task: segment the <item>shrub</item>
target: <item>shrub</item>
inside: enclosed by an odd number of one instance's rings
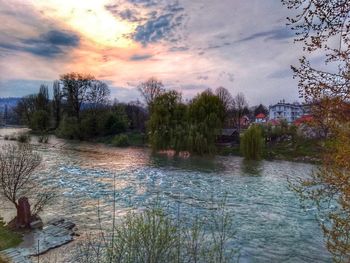
[[[179,214],[176,218],[168,215],[160,208],[155,208],[147,209],[141,213],[131,212],[107,234],[103,233],[95,237],[89,236],[80,243],[76,252],[75,262],[81,263],[106,262],[134,263],[139,262],[148,262],[157,263],[166,262],[170,263],[201,262],[218,262],[222,263],[238,261],[239,255],[237,247],[233,244],[235,232],[233,228],[233,219],[232,214],[228,213],[223,206],[219,206],[210,216],[201,218],[194,218],[190,220],[183,218]]]
[[[10,136],[9,138],[9,135],[4,135],[4,140],[9,140]]]
[[[79,137],[79,126],[78,121],[75,117],[71,117],[65,116],[67,117],[64,117],[59,126],[59,129],[57,130],[57,134],[60,138],[61,137],[68,139],[78,139]]]
[[[240,144],[242,155],[248,160],[258,160],[262,158],[263,142],[262,131],[260,127],[255,125],[249,128],[244,134],[241,139],[241,146]]]
[[[127,135],[123,134],[119,135],[117,135],[113,138],[112,143],[113,146],[121,147],[125,147],[129,146],[129,139]]]
[[[27,134],[21,133],[23,134],[19,134],[17,137],[17,141],[21,143],[26,143],[30,142],[30,136]]]
[[[43,110],[37,110],[39,111],[34,112],[30,120],[30,126],[34,131],[38,131],[43,132],[48,130],[50,123],[50,118],[49,113]]]
[[[43,134],[38,137],[38,142],[41,143],[48,143],[49,139],[49,136],[47,134]]]

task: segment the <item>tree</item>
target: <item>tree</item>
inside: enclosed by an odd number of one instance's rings
[[[70,111],[76,118],[79,124],[81,120],[80,114],[83,103],[86,103],[88,100],[89,89],[91,88],[92,82],[96,79],[92,76],[87,74],[83,74],[72,72],[73,73],[68,73],[61,76],[60,79],[63,85],[62,92],[62,96],[66,101],[68,105]]]
[[[253,126],[252,126],[246,131],[242,137],[240,145],[241,151],[245,159],[250,160],[258,160],[262,158],[263,140],[262,131],[260,127],[255,125]]]
[[[92,109],[95,114],[96,110],[106,104],[110,95],[110,89],[109,89],[107,84],[103,82],[98,80],[91,81],[91,85],[87,92],[87,101],[89,104],[90,109]]]
[[[225,111],[224,106],[221,100],[216,96],[209,92],[205,91],[198,95],[192,101],[189,106],[189,122],[190,126],[189,128],[188,143],[190,151],[196,153],[200,155],[207,154],[212,154],[216,152],[216,147],[215,143],[218,135],[222,129],[225,115]]]
[[[185,150],[186,148],[186,107],[181,102],[181,95],[175,91],[168,91],[155,98],[150,108],[150,119],[148,123],[149,139],[153,150],[167,150],[171,149],[176,151]]]
[[[265,115],[266,116],[267,116],[269,112],[268,111],[267,107],[262,104],[260,104],[255,108],[254,112],[254,116],[256,116],[261,113]]]
[[[215,90],[215,94],[221,101],[225,109],[226,114],[228,113],[233,106],[234,102],[233,98],[231,94],[227,89],[223,87],[220,87]]]
[[[34,195],[38,198],[36,203],[31,211],[29,211],[31,215],[35,217],[45,204],[49,201],[52,196],[49,194],[38,194],[39,184],[35,180],[33,176],[35,170],[37,169],[41,162],[41,158],[37,153],[33,152],[31,146],[27,143],[16,145],[10,144],[2,146],[0,153],[0,189],[2,196],[12,203],[17,210],[16,222],[20,224],[24,223],[27,227],[29,223],[28,218],[24,220],[21,213],[20,200],[30,195]]]
[[[53,84],[53,98],[52,102],[54,119],[55,126],[53,127],[56,129],[58,128],[61,118],[61,101],[62,97],[60,85],[59,81],[55,80]]]
[[[152,77],[145,82],[144,82],[139,85],[138,89],[143,97],[148,107],[150,107],[151,103],[155,100],[154,99],[165,92],[164,86],[162,82],[153,77]]]
[[[303,200],[312,201],[312,205],[316,205],[322,218],[321,224],[327,241],[327,247],[332,254],[336,262],[350,262],[350,180],[349,154],[350,136],[350,130],[349,126],[350,118],[349,110],[350,96],[350,2],[346,0],[281,0],[290,9],[294,9],[299,13],[294,17],[288,19],[298,37],[295,41],[303,41],[304,49],[307,53],[317,52],[318,56],[322,51],[325,56],[325,64],[322,69],[315,68],[306,56],[301,57],[299,66],[291,66],[296,76],[299,80],[299,91],[306,101],[311,104],[311,110],[314,116],[316,125],[326,131],[328,141],[322,167],[311,175],[310,179],[300,179],[298,183],[292,185]],[[333,208],[329,211],[328,204],[332,204]]]
[[[237,128],[239,133],[241,129],[241,123],[240,121],[241,119],[244,115],[248,109],[248,105],[246,101],[245,97],[243,93],[238,93],[234,98],[233,103],[233,107],[236,125]]]
[[[49,112],[49,103],[48,86],[43,84],[42,84],[39,89],[39,91],[37,95],[36,96],[35,106],[35,110],[41,110]]]

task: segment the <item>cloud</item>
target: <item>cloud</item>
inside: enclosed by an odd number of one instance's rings
[[[36,55],[50,58],[56,56],[65,52],[64,47],[77,47],[79,44],[79,37],[73,33],[67,31],[51,30],[46,33],[41,35],[37,38],[19,39],[17,43],[12,44],[8,43],[0,43],[0,48],[9,50],[27,52]]]
[[[150,9],[150,12],[149,12],[145,22],[138,25],[133,36],[134,40],[141,43],[146,46],[150,43],[154,43],[163,40],[167,40],[174,43],[178,41],[180,37],[175,31],[183,24],[184,16],[184,9],[176,2],[165,5],[160,4],[159,3],[155,9]]]
[[[154,56],[150,54],[143,54],[145,55],[140,54],[136,54],[132,56],[128,59],[131,61],[141,61],[146,60]]]
[[[254,40],[259,38],[263,38],[265,41],[270,40],[279,40],[288,39],[294,37],[295,35],[292,31],[287,28],[279,28],[281,29],[276,29],[262,32],[256,33],[253,34],[239,40],[236,42],[244,42]]]

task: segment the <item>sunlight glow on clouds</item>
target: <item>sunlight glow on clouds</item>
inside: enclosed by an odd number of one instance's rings
[[[189,97],[209,87],[214,89],[220,86],[228,88],[232,93],[243,92],[251,103],[271,103],[282,98],[294,101],[298,97],[296,83],[291,77],[290,65],[296,63],[301,51],[298,45],[293,44],[293,34],[285,25],[285,18],[289,13],[278,0],[227,0],[217,1],[205,0],[199,1],[185,0],[12,0],[0,0],[0,29],[2,33],[0,37],[0,97],[7,95],[15,96],[30,92],[36,92],[35,85],[41,81],[52,81],[64,73],[74,71],[90,73],[109,83],[113,95],[123,100],[135,100],[135,86],[153,75],[162,80],[166,86],[183,92],[185,97]],[[21,83],[24,88],[20,91]]]

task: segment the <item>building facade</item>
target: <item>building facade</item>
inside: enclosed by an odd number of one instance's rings
[[[307,109],[305,105],[295,102],[297,103],[286,103],[285,100],[281,100],[281,101],[274,105],[270,105],[269,108],[269,119],[272,120],[285,120],[289,123],[293,122],[307,113]]]

